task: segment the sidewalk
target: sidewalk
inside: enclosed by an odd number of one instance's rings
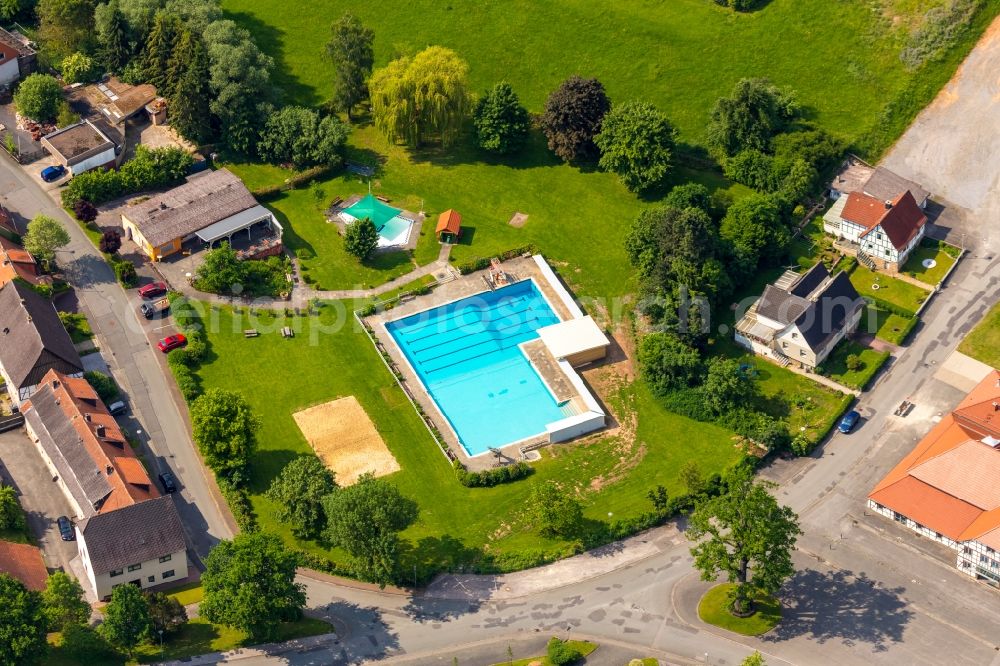
[[[863,393],[859,390],[850,388],[833,380],[821,375],[803,370],[794,366],[794,364],[790,364],[785,368],[800,375],[807,377],[816,382],[840,392],[858,397]]]

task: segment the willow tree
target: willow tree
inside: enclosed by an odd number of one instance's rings
[[[467,80],[468,66],[454,51],[440,46],[431,46],[412,57],[402,57],[391,62],[385,67],[374,72],[369,82],[371,105],[376,127],[392,141],[401,141],[412,148],[432,139],[437,140],[444,145],[450,144],[458,135],[471,105]]]

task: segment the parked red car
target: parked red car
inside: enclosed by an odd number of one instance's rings
[[[154,282],[143,286],[138,289],[139,295],[143,298],[152,298],[161,296],[167,293],[167,285],[163,282]]]
[[[160,341],[157,346],[161,352],[166,353],[178,348],[186,346],[187,342],[186,337],[182,334],[178,333],[167,337]]]

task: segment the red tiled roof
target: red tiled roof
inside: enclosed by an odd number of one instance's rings
[[[33,256],[17,244],[0,235],[0,286],[17,277],[36,285],[40,277],[37,264]]]
[[[868,230],[861,234],[862,238],[879,226],[898,250],[903,249],[912,240],[927,221],[926,216],[919,207],[909,191],[905,191],[893,200],[886,202],[859,192],[850,193],[841,213],[841,218],[865,227]]]
[[[40,550],[36,547],[26,544],[19,544],[0,540],[0,572],[7,573],[24,584],[30,590],[41,591],[45,589],[48,575]]]
[[[461,221],[461,215],[453,209],[449,209],[440,215],[435,231],[436,235],[445,232],[456,234],[460,233]]]
[[[982,511],[973,505],[951,496],[940,490],[911,476],[907,476],[899,481],[871,495],[871,499],[880,504],[900,513],[918,523],[955,540],[959,540],[963,532],[981,515]]]

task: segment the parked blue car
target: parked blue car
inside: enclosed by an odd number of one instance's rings
[[[53,182],[61,178],[66,172],[66,168],[61,165],[54,165],[47,167],[41,171],[41,177],[46,182]]]
[[[860,419],[861,415],[856,411],[853,410],[846,414],[839,424],[838,429],[841,433],[850,433]]]

